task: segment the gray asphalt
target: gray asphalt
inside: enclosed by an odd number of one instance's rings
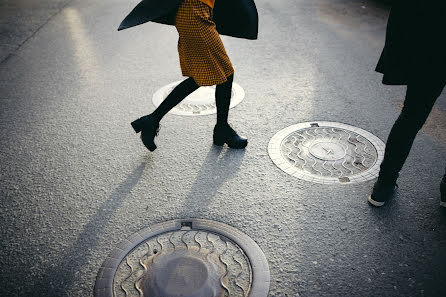
[[[130,127],[131,120],[155,110],[150,98],[157,89],[181,77],[176,49],[177,33],[173,27],[151,23],[120,32],[115,29],[137,1],[42,1],[35,7],[25,1],[4,0],[1,5],[0,120],[1,265],[0,296],[92,296],[96,274],[106,256],[119,242],[133,233],[150,225],[172,219],[192,217],[219,221],[240,229],[258,243],[269,261],[271,276],[270,296],[446,296],[446,211],[439,207],[439,184],[446,162],[446,98],[444,93],[439,99],[428,122],[415,141],[413,149],[401,173],[397,195],[391,203],[382,209],[373,208],[365,202],[374,181],[353,185],[322,185],[299,180],[283,172],[272,163],[267,152],[268,141],[277,131],[296,123],[320,120],[340,122],[360,127],[385,140],[403,102],[405,88],[384,86],[374,69],[383,45],[389,6],[376,1],[330,0],[256,0],[260,17],[260,33],[258,41],[222,37],[236,70],[235,81],[246,90],[245,101],[230,111],[230,123],[249,139],[247,150],[230,150],[212,146],[212,130],[216,116],[187,117],[168,115],[163,119],[156,152],[148,153]]]

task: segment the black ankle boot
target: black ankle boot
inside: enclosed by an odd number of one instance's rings
[[[154,143],[154,139],[158,134],[159,129],[159,125],[158,120],[157,122],[151,114],[146,116],[142,117],[137,120],[133,121],[131,124],[136,133],[141,132],[141,139],[143,143],[148,150],[152,152],[157,148],[156,144]]]
[[[231,148],[235,148],[239,149],[244,148],[246,147],[248,142],[247,138],[239,136],[228,124],[224,125],[216,125],[214,129],[213,136],[213,143],[220,146],[225,144],[225,143]]]

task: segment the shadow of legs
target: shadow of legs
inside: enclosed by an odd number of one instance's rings
[[[201,210],[207,208],[216,194],[218,190],[226,181],[230,179],[238,172],[244,157],[245,150],[238,150],[230,149],[226,147],[212,146],[209,151],[201,168],[197,175],[194,183],[188,195],[185,199],[183,205],[183,210],[180,211],[179,216],[184,218],[189,216],[194,207],[199,207]]]
[[[77,274],[82,267],[89,264],[89,261],[97,245],[103,230],[115,212],[119,209],[123,201],[134,187],[139,181],[147,164],[142,163],[123,181],[99,207],[97,211],[79,234],[78,238],[68,250],[63,254],[59,263],[49,268],[46,272],[36,283],[31,289],[26,296],[34,296],[57,297],[68,296],[66,291],[69,286],[76,283]]]

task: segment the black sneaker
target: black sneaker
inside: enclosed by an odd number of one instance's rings
[[[379,178],[375,183],[371,194],[368,198],[368,202],[374,206],[379,207],[384,206],[385,202],[392,198],[394,194],[397,187],[398,187],[395,181],[381,181]]]
[[[446,209],[446,181],[443,177],[443,179],[440,184],[441,199],[440,204],[441,207],[445,207]]]
[[[225,125],[219,126],[216,125],[214,129],[213,136],[213,143],[216,145],[220,146],[225,144],[226,143],[230,148],[234,148],[241,149],[246,147],[248,142],[246,138],[238,135],[229,125]]]
[[[136,133],[141,132],[141,139],[143,143],[149,151],[153,152],[157,147],[154,142],[154,138],[158,135],[159,129],[159,123],[154,119],[152,115],[147,115],[140,118],[131,123],[132,126]]]

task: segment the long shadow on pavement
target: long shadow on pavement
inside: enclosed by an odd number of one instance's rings
[[[221,147],[212,145],[200,170],[197,175],[194,183],[191,188],[189,193],[183,202],[183,206],[178,216],[182,218],[190,217],[197,208],[202,209],[207,208],[218,191],[223,184],[237,173],[243,160],[245,154],[245,150],[230,149],[226,147]]]
[[[76,241],[62,257],[60,262],[53,267],[49,268],[45,274],[39,279],[31,290],[26,296],[36,296],[57,297],[68,296],[66,291],[70,286],[76,282],[77,274],[83,266],[88,265],[91,256],[94,252],[103,231],[112,216],[119,208],[123,201],[134,187],[139,181],[147,164],[142,163],[123,181],[99,207],[96,213],[85,226]]]

